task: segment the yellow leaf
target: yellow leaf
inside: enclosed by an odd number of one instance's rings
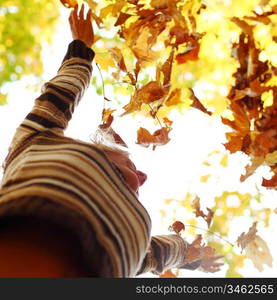
[[[104,54],[96,53],[95,58],[96,63],[99,64],[100,68],[101,69],[107,71],[108,71],[109,67],[114,68],[115,68],[115,65],[113,59],[108,54]]]
[[[207,182],[208,180],[211,176],[212,175],[203,175],[205,176],[201,176],[200,179],[201,182]]]
[[[226,153],[221,160],[220,163],[223,167],[227,168],[228,167],[229,157],[227,153]]]
[[[0,92],[0,105],[2,105],[6,104],[7,95],[5,94],[1,94]]]

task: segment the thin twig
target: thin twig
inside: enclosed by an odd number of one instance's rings
[[[214,232],[201,228],[197,226],[188,224],[183,224],[186,226],[192,227],[198,229],[199,229],[215,236],[216,236],[232,246],[232,247],[236,246],[230,242],[222,237],[218,234]]]
[[[158,114],[155,114],[155,118],[156,118],[158,122],[161,127],[162,129],[163,127],[159,118],[157,115]],[[154,112],[154,111],[151,105],[149,103],[148,105],[150,108],[152,112],[153,114]]]
[[[106,100],[105,89],[104,80],[102,74],[102,73],[98,64],[96,62],[96,65],[100,74],[102,83],[102,87],[104,100],[104,109],[105,107],[105,98]]]

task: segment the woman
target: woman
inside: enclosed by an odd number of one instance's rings
[[[91,144],[63,136],[64,132],[75,108],[89,84],[92,70],[91,64],[95,53],[90,49],[94,41],[93,29],[91,23],[91,10],[84,17],[84,5],[79,12],[76,5],[69,18],[73,39],[70,45],[56,77],[45,84],[42,94],[38,97],[32,110],[18,128],[9,149],[9,153],[5,161],[4,172],[0,197],[0,277],[132,277],[148,271],[158,274],[169,268],[176,267],[186,267],[184,255],[186,244],[180,236],[174,235],[150,237],[151,222],[148,214],[138,200],[138,188],[146,181],[146,174],[138,170],[129,158],[127,153],[116,147],[110,147],[98,144]]]

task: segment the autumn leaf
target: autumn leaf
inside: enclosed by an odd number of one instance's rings
[[[202,271],[209,272],[216,272],[220,270],[220,267],[224,264],[222,263],[215,262],[219,259],[223,257],[224,256],[221,256],[215,255],[215,249],[204,244],[202,244],[202,235],[197,235],[195,239],[192,243],[187,246],[185,253],[185,259],[188,264],[198,261],[202,261],[200,263],[200,269],[202,269]]]
[[[188,50],[182,53],[177,54],[175,58],[178,64],[184,64],[189,61],[193,61],[198,60],[198,56],[200,48],[199,44],[191,48],[188,48]]]
[[[175,89],[170,93],[165,102],[165,105],[168,106],[176,105],[182,102],[181,95],[181,89],[177,88]]]
[[[171,127],[173,123],[174,122],[170,120],[166,117],[163,118],[163,123],[167,126],[165,127],[171,128]]]
[[[255,236],[255,238],[246,246],[245,251],[246,256],[251,260],[256,268],[261,272],[262,272],[264,268],[263,265],[265,264],[269,266],[270,267],[272,267],[272,261],[273,259],[268,247],[265,241],[259,236]]]
[[[200,199],[201,198],[197,197],[193,200],[192,205],[193,209],[195,210],[194,212],[197,218],[198,217],[202,217],[206,222],[208,226],[209,227],[213,218],[214,214],[214,213],[211,209],[207,208],[208,212],[208,214],[205,214],[200,208]]]
[[[102,114],[102,120],[105,124],[106,123],[109,121],[112,114],[115,110],[109,109],[103,109]]]
[[[194,92],[193,89],[190,89],[191,93],[191,97],[190,97],[193,102],[192,101],[191,107],[193,107],[200,110],[201,111],[209,115],[212,115],[212,113],[205,108],[197,97],[196,97]]]
[[[141,127],[140,127],[138,131],[137,132],[137,144],[142,145],[140,146],[148,147],[149,145],[153,145],[153,151],[157,145],[158,146],[159,146],[167,144],[169,141],[170,140],[168,135],[169,133],[169,129],[166,127],[162,127],[161,129],[157,130],[152,134],[146,129]]]
[[[121,12],[115,24],[113,25],[115,26],[119,26],[123,24],[128,20],[126,19],[129,19],[132,15]]]
[[[238,246],[239,246],[244,250],[247,245],[252,242],[256,235],[257,231],[256,226],[257,226],[257,222],[254,222],[247,233],[244,233],[244,232],[238,237],[237,242]]]
[[[208,272],[212,273],[220,271],[220,267],[224,265],[224,263],[218,262],[217,261],[225,256],[218,255],[220,256],[215,256],[204,258],[202,258],[201,263],[199,267],[199,271],[200,270],[204,272]]]
[[[251,164],[247,165],[245,169],[245,174],[243,175],[241,175],[240,180],[242,182],[244,181],[255,172],[258,167],[263,163],[264,159],[263,157],[257,157],[252,160]]]
[[[99,125],[99,128],[102,129],[106,129],[110,128],[112,123],[114,119],[110,112],[106,113],[107,112],[104,112],[104,117],[102,114],[102,117],[103,123]],[[105,109],[103,110],[105,111]]]
[[[173,274],[171,270],[165,270],[164,273],[159,276],[161,278],[177,278],[177,277],[174,273]]]
[[[174,48],[172,48],[171,52],[168,58],[165,62],[161,68],[161,71],[164,75],[163,86],[165,87],[169,85],[172,71],[172,67],[174,55]]]
[[[277,174],[275,173],[272,177],[271,179],[267,179],[263,178],[262,185],[263,186],[269,188],[275,188],[276,190],[277,184]]]
[[[123,113],[123,115],[136,111],[140,110],[142,104],[148,104],[155,101],[159,100],[165,96],[165,91],[164,89],[159,82],[155,81],[151,81],[139,89],[136,90],[134,95],[132,95],[131,100],[128,104],[123,107],[125,111],[125,113]]]
[[[182,222],[178,221],[175,221],[169,228],[170,231],[174,231],[177,235],[178,234],[183,230],[185,230],[185,226]]]
[[[266,243],[260,236],[256,235],[257,231],[256,227],[258,222],[254,222],[247,233],[243,233],[238,237],[237,242],[238,246],[240,246],[245,252],[246,256],[250,259],[251,259],[254,265],[260,272],[263,271],[263,264],[267,264],[270,268],[272,265],[272,257],[270,253],[269,249]]]
[[[112,48],[111,47],[110,51],[113,58],[116,62],[118,66],[123,72],[127,72],[127,70],[123,56],[120,49],[116,47]]]

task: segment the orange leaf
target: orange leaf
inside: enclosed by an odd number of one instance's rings
[[[115,24],[113,25],[115,26],[119,26],[125,23],[127,19],[131,17],[132,15],[121,12]]]
[[[177,235],[178,234],[183,230],[185,230],[185,226],[182,222],[178,221],[176,221],[170,226],[170,230],[174,231]]]
[[[158,277],[162,278],[177,278],[177,277],[174,273],[173,274],[171,270],[165,270],[167,271],[163,271],[165,272]]]
[[[200,110],[205,113],[209,115],[212,115],[212,113],[205,108],[200,101],[195,95],[193,89],[190,89],[191,93],[192,93],[190,99],[194,102],[190,105],[193,107]]]
[[[165,103],[166,106],[170,106],[175,105],[182,102],[181,99],[181,93],[182,95],[181,89],[177,88],[173,90],[169,95],[165,102]]]
[[[164,97],[165,93],[164,89],[163,88],[159,82],[155,81],[151,81],[136,91],[134,95],[131,97],[131,101],[126,105],[123,108],[125,109],[125,113],[123,113],[123,115],[139,110],[140,110],[141,106],[143,103],[148,104],[155,101],[159,100]]]
[[[169,141],[170,140],[168,134],[170,133],[169,132],[168,128],[164,127],[156,131],[152,134],[150,134],[150,133],[147,129],[140,127],[138,131],[137,132],[137,143],[145,147],[147,147],[152,144],[153,146],[153,151],[157,145],[158,146],[159,146],[167,144]]]
[[[187,51],[183,53],[179,53],[175,58],[178,64],[183,64],[190,60],[193,61],[198,60],[199,57],[198,57],[200,49],[200,44],[198,40],[199,37],[196,37],[190,36],[189,39],[190,42]]]
[[[123,72],[127,72],[127,70],[125,62],[122,54],[120,50],[116,47],[113,48],[108,51],[110,51],[112,56],[116,62],[118,66]]]
[[[163,118],[163,122],[167,127],[171,128],[171,127],[173,123],[174,122],[170,120],[166,117]]]
[[[103,109],[102,114],[102,120],[104,123],[108,122],[108,119],[109,121],[111,114],[116,110],[107,109]]]
[[[168,58],[165,62],[161,68],[161,71],[164,75],[163,86],[166,87],[170,82],[171,74],[172,70],[172,66],[174,54],[174,48],[172,48],[171,52]]]
[[[270,188],[276,188],[277,186],[277,174],[274,174],[271,179],[268,180],[263,178],[262,185],[262,186]]]

